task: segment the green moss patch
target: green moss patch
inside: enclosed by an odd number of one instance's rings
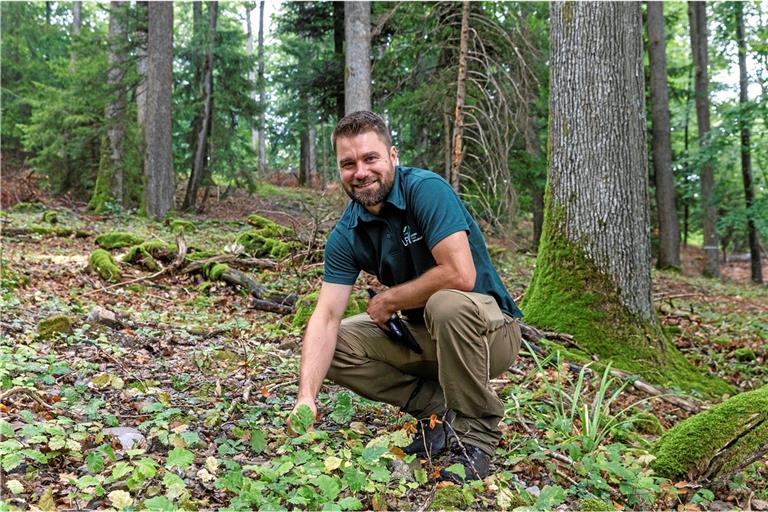
[[[23,213],[38,212],[42,212],[46,210],[46,206],[40,202],[21,202],[14,205],[11,209],[11,211],[16,212]]]
[[[664,429],[660,421],[657,416],[650,412],[641,412],[635,414],[629,418],[632,426],[632,429],[641,434],[654,435],[660,435],[663,433]]]
[[[726,476],[739,469],[740,463],[749,456],[765,448],[768,443],[768,385],[756,390],[739,394],[720,404],[687,419],[672,428],[659,439],[652,449],[657,459],[652,463],[652,468],[661,476],[674,479],[698,477],[716,456],[720,466],[713,478]]]
[[[288,256],[292,250],[298,248],[300,244],[293,242],[287,242],[266,236],[259,230],[249,230],[239,235],[235,242],[243,246],[245,252],[255,257],[268,257],[279,260]]]
[[[229,270],[229,265],[222,263],[214,263],[216,264],[209,265],[204,268],[204,274],[209,280],[214,281],[219,280],[225,271]]]
[[[196,231],[196,225],[192,222],[181,219],[171,219],[169,225],[172,232],[176,234],[183,233],[188,233]]]
[[[747,347],[745,347],[734,350],[731,355],[733,357],[737,360],[741,362],[750,362],[756,360],[757,357],[755,353],[752,349]]]
[[[95,238],[95,243],[103,249],[109,250],[133,246],[143,243],[144,239],[132,233],[116,231],[102,234]]]
[[[43,222],[51,224],[55,224],[59,222],[58,216],[56,212],[51,210],[50,210],[43,212],[42,219]]]
[[[121,273],[119,267],[110,254],[110,253],[103,249],[96,249],[91,255],[89,259],[90,267],[103,279],[110,281],[115,281],[119,278]]]
[[[155,271],[160,269],[160,265],[156,259],[169,259],[175,251],[175,246],[157,240],[153,240],[131,247],[121,261],[133,264],[139,264],[151,271]]]
[[[437,490],[430,506],[430,510],[465,510],[470,505],[469,501],[463,492],[461,487],[453,485],[453,486],[445,487]]]
[[[684,358],[658,326],[639,320],[622,305],[614,282],[592,262],[576,244],[570,242],[562,232],[558,215],[548,212],[533,278],[521,306],[527,322],[540,327],[573,335],[577,344],[589,353],[598,355],[604,364],[611,359],[614,367],[639,375],[647,381],[669,387],[698,392],[708,396],[717,396],[733,391],[727,383],[695,367]]]
[[[56,315],[40,321],[37,328],[39,337],[45,339],[51,338],[60,333],[67,333],[72,332],[73,328],[72,320],[67,315]]]
[[[295,308],[296,312],[292,321],[292,327],[302,329],[305,327],[315,309],[319,295],[319,291],[315,291],[299,298],[296,302]],[[364,292],[358,292],[351,295],[343,316],[344,318],[358,314],[363,313],[367,311],[367,294]]]
[[[282,237],[291,236],[294,234],[294,230],[286,226],[277,223],[259,215],[253,214],[247,218],[247,223],[254,227],[262,236],[269,237]]]
[[[25,286],[30,282],[29,278],[16,270],[4,259],[0,258],[0,287],[7,289],[13,289]]]

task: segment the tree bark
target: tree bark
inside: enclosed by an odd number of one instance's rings
[[[730,388],[720,381],[715,384],[692,378],[698,373],[664,337],[659,327],[651,297],[651,267],[643,66],[640,4],[625,2],[555,2],[551,4],[549,165],[544,226],[533,279],[522,304],[527,322],[552,330],[572,334],[579,346],[622,369],[654,383],[707,390]]]
[[[467,63],[467,53],[469,30],[469,0],[463,0],[461,26],[456,99],[454,111],[454,118],[452,144],[452,155],[450,177],[449,182],[454,190],[458,193],[460,186],[460,180],[459,176],[463,155],[464,104],[466,91]]]
[[[136,40],[137,38],[136,55],[138,82],[136,88],[135,94],[137,106],[137,123],[143,131],[145,128],[147,97],[148,53],[147,43],[148,37],[147,31],[148,27],[148,1],[138,1],[136,4],[137,27]]]
[[[655,189],[659,222],[659,252],[656,266],[661,269],[672,268],[681,268],[680,255],[680,238],[675,199],[675,183],[672,168],[672,157],[670,127],[669,98],[665,49],[663,6],[662,1],[647,1],[647,10],[648,49],[650,68],[650,87],[652,127],[652,148]]]
[[[213,102],[213,80],[214,52],[218,11],[218,1],[211,1],[208,5],[208,27],[206,51],[205,57],[203,62],[202,89],[201,93],[203,101],[200,117],[201,121],[199,129],[195,135],[195,141],[193,147],[193,165],[182,209],[192,210],[196,207],[198,190],[206,175],[208,166],[209,142],[212,122]]]
[[[173,47],[173,4],[169,2],[150,2],[148,6],[149,17],[148,42],[148,55],[147,120],[145,132],[146,140],[144,207],[148,215],[160,221],[174,204],[175,182],[173,171],[172,142],[172,116],[171,105],[173,84],[172,69]]]
[[[252,28],[250,3],[245,3],[246,21],[246,53],[252,62],[254,54],[254,38]],[[259,130],[257,126],[252,125],[251,130],[251,146],[254,152],[258,151]],[[256,80],[256,73],[252,70],[251,70],[248,77],[252,90],[250,96],[254,101],[257,101]]]
[[[370,1],[347,1],[344,5],[346,46],[345,59],[345,115],[360,110],[371,110],[371,86],[370,43]]]
[[[300,145],[300,160],[299,183],[313,188],[317,185],[317,168],[316,145],[316,130],[313,125],[301,132]]]
[[[343,69],[345,65],[344,40],[345,38],[345,9],[343,1],[335,0],[333,3],[333,25],[334,47],[334,53],[339,69]],[[342,83],[336,89],[336,113],[339,120],[345,116],[345,101],[343,77],[342,75]]]
[[[81,33],[82,19],[82,1],[80,0],[78,1],[74,1],[72,7],[73,14],[73,18],[71,30],[73,36],[77,36]]]
[[[264,24],[265,0],[261,0],[260,5],[258,43],[258,77],[259,105],[260,107],[258,125],[259,134],[258,155],[258,173],[260,177],[266,176],[266,148],[265,125],[266,98],[265,85],[265,61],[264,38]]]
[[[740,96],[739,101],[743,110],[739,118],[741,127],[740,133],[741,139],[741,166],[743,182],[745,193],[746,206],[748,214],[747,219],[748,240],[750,249],[751,271],[751,280],[756,283],[763,283],[762,268],[759,239],[754,220],[754,187],[752,181],[752,171],[750,141],[750,128],[745,109],[749,103],[748,92],[748,79],[746,63],[746,55],[747,51],[745,39],[744,3],[736,3],[735,7],[736,11],[736,34],[738,50],[740,85]]]
[[[708,134],[710,130],[710,105],[708,91],[708,47],[706,5],[704,1],[688,1],[691,46],[695,71],[695,91],[698,132],[700,151],[705,150],[708,143]],[[718,239],[716,228],[717,220],[717,212],[714,194],[714,172],[712,164],[708,161],[703,164],[700,172],[703,219],[702,218],[705,261],[703,275],[716,278],[720,276],[719,260]]]
[[[105,107],[110,149],[109,163],[111,178],[111,194],[115,201],[125,207],[124,179],[124,153],[126,98],[124,84],[125,72],[123,52],[125,51],[127,43],[125,25],[127,2],[121,1],[111,1],[110,6],[108,37],[109,44],[108,55],[108,74],[107,81],[113,100]]]

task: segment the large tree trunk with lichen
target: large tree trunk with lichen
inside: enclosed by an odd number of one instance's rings
[[[768,456],[768,385],[753,391],[739,394],[720,404],[689,418],[677,425],[662,436],[654,446],[653,451],[656,458],[651,466],[661,476],[676,480],[685,479],[715,488],[723,486],[734,473]]]
[[[652,154],[659,227],[659,252],[656,266],[661,269],[670,268],[681,268],[680,253],[680,239],[675,196],[675,186],[672,168],[672,159],[669,104],[669,95],[667,79],[666,49],[664,31],[663,2],[649,1],[647,5],[647,22],[652,127]]]
[[[664,338],[656,319],[651,296],[650,232],[647,190],[644,95],[640,4],[634,3],[603,3],[559,2],[551,4],[550,155],[544,226],[534,275],[522,305],[528,323],[572,334],[580,346],[603,359],[612,359],[615,366],[640,375],[652,382],[706,390],[711,384],[702,382],[702,378]],[[716,381],[715,388],[728,389],[722,382]]]
[[[110,154],[109,163],[112,175],[111,188],[112,195],[117,204],[125,206],[124,183],[124,146],[125,132],[126,94],[124,82],[125,72],[124,53],[127,42],[126,33],[124,25],[127,14],[126,8],[128,4],[122,1],[111,1],[110,6],[109,29],[108,38],[109,42],[108,61],[109,68],[107,80],[112,98],[111,102],[106,106],[106,118],[108,126],[108,135],[110,147]]]

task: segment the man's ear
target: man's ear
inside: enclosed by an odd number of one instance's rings
[[[391,146],[390,151],[390,159],[394,164],[395,165],[399,165],[398,155],[397,150],[395,146]]]

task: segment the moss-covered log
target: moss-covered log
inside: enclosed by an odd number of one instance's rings
[[[102,278],[109,281],[115,281],[119,278],[121,273],[118,266],[110,254],[110,253],[103,249],[96,249],[91,255],[89,261],[91,269],[93,270]]]
[[[144,239],[132,233],[116,231],[114,232],[105,233],[96,237],[95,242],[97,245],[103,249],[109,250],[132,246],[140,244],[144,242]]]
[[[166,261],[170,261],[173,257],[175,250],[174,246],[158,240],[151,240],[131,247],[122,260],[124,263],[139,264],[151,271],[156,271],[161,268],[157,260]]]
[[[685,420],[671,429],[658,440],[653,449],[656,459],[652,464],[653,469],[662,476],[674,479],[685,479],[702,482],[709,486],[719,487],[738,471],[768,455],[768,385],[757,390],[739,394],[720,404]]]
[[[3,228],[3,235],[8,236],[38,235],[56,237],[66,237],[85,238],[91,235],[88,231],[78,229],[56,226],[34,224],[23,227],[16,227],[12,226]]]

